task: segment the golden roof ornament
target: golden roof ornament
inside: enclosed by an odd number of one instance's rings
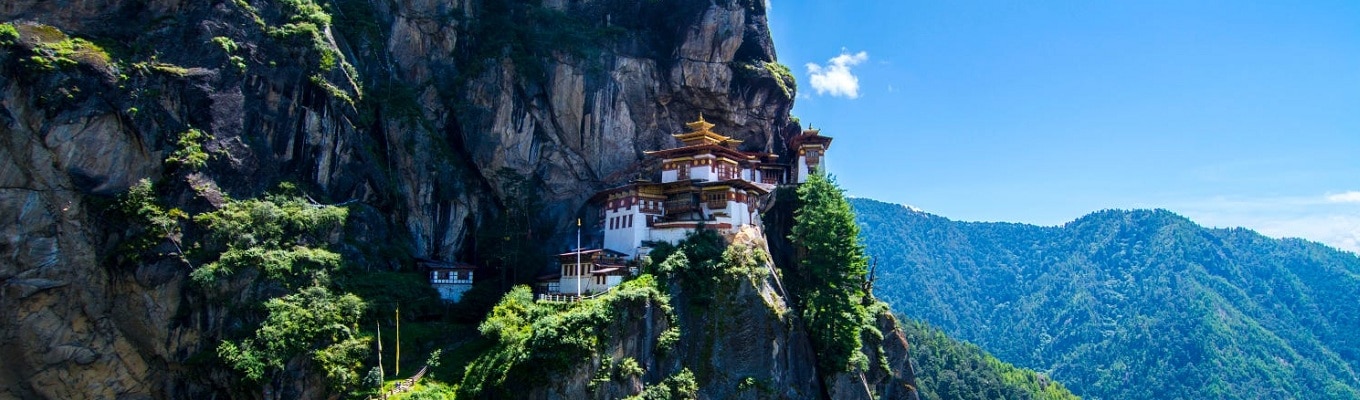
[[[701,112],[697,121],[691,122],[685,124],[690,130],[689,134],[700,133],[714,133],[709,130],[715,126],[715,125],[706,121]]]
[[[682,142],[684,146],[689,146],[711,144],[734,147],[743,141],[737,140],[717,133],[710,130],[716,125],[706,121],[700,112],[698,121],[690,122],[685,124],[690,130],[689,132],[672,135]]]

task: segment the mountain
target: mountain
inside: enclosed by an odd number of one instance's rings
[[[472,262],[485,268],[478,276],[501,276],[507,267],[487,232],[518,216],[517,243],[557,250],[571,235],[568,221],[595,215],[580,206],[595,192],[633,179],[644,151],[674,144],[671,135],[700,115],[743,142],[744,149],[785,152],[783,139],[800,131],[787,117],[796,88],[791,75],[777,64],[762,1],[577,1],[165,0],[129,1],[16,0],[0,2],[0,215],[0,297],[5,305],[0,312],[0,397],[45,398],[202,397],[225,392],[244,397],[317,398],[356,381],[355,350],[370,336],[376,298],[343,297],[363,284],[383,292],[383,273],[412,269],[414,258]],[[305,346],[288,346],[273,358],[256,359],[248,337],[272,325],[271,316],[307,316],[311,304],[345,304],[346,312],[312,320],[345,327],[361,314],[364,324],[311,338],[340,352],[309,356]],[[219,363],[229,355],[257,382],[247,384]],[[515,270],[519,278],[545,265],[530,264]],[[355,304],[369,304],[364,314],[352,312]],[[261,363],[282,374],[260,374]],[[210,265],[218,273],[189,273]],[[319,362],[338,368],[322,373]]]
[[[1360,398],[1360,257],[1305,240],[1268,238],[1246,229],[1207,229],[1166,210],[1102,210],[1055,228],[1011,223],[957,222],[897,205],[854,198],[862,239],[877,262],[876,294],[906,316],[929,322],[951,335],[977,344],[1002,360],[1044,372],[1082,397],[1100,399],[1170,398]]]

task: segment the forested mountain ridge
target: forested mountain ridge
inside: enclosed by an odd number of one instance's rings
[[[1166,210],[1100,211],[1055,228],[1020,224],[956,222],[896,205],[863,199],[853,200],[868,253],[878,260],[877,295],[908,316],[934,324],[955,337],[974,342],[1003,360],[1045,372],[1086,398],[1360,398],[1360,308],[1355,301],[1360,292],[1360,257],[1299,239],[1271,239],[1245,229],[1207,229]]]

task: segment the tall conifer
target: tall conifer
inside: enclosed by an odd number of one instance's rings
[[[844,371],[863,363],[863,357],[856,357],[861,346],[860,333],[866,319],[866,312],[860,303],[864,295],[862,287],[867,271],[867,262],[852,209],[834,180],[823,173],[816,173],[797,189],[799,202],[794,215],[795,223],[791,230],[790,239],[798,251],[798,277],[802,310],[818,355],[819,366],[825,374]]]

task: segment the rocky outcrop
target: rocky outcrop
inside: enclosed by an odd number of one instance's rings
[[[792,100],[791,81],[759,66],[776,59],[760,0],[688,1],[403,1],[339,0],[325,3],[332,23],[311,34],[293,29],[314,17],[284,2],[266,0],[200,1],[19,0],[0,3],[0,19],[22,27],[18,41],[0,40],[0,266],[0,358],[0,396],[28,398],[172,398],[225,390],[222,373],[198,368],[195,360],[232,320],[231,310],[213,305],[186,283],[189,267],[172,257],[134,259],[120,250],[129,228],[110,210],[113,197],[143,178],[158,182],[170,206],[200,212],[220,205],[224,195],[247,199],[285,181],[297,183],[322,201],[352,203],[350,259],[363,268],[399,269],[400,259],[369,254],[379,245],[403,249],[411,256],[449,259],[471,257],[469,242],[478,224],[503,206],[508,183],[529,180],[545,205],[545,247],[578,214],[590,193],[634,177],[641,152],[674,144],[668,135],[699,114],[754,148],[781,152]],[[178,135],[192,127],[209,134],[207,167],[195,173],[162,162],[177,149]],[[102,49],[62,53],[49,47],[70,35],[102,45]],[[505,16],[542,19],[543,24],[496,25]],[[317,395],[305,386],[292,393]],[[565,46],[526,46],[539,42]]]
[[[711,282],[712,298],[697,301],[698,294],[685,291],[684,284],[672,281],[667,290],[674,318],[667,318],[659,304],[650,298],[608,304],[618,310],[617,318],[604,329],[606,339],[588,360],[559,373],[537,380],[524,378],[511,384],[518,398],[551,400],[566,399],[616,399],[636,395],[680,373],[692,373],[698,399],[875,399],[914,400],[918,398],[904,334],[886,308],[876,318],[874,330],[865,330],[863,353],[871,361],[867,369],[822,376],[816,367],[818,355],[813,351],[808,334],[780,283],[773,264],[764,256],[754,256],[756,263],[748,266],[724,265],[726,275]],[[737,235],[733,246],[749,249],[754,254],[769,254],[762,233],[752,228]],[[635,360],[644,372],[636,376],[611,372],[627,360]],[[662,352],[657,344],[668,329],[678,329],[679,339]]]
[[[113,197],[144,177],[164,184],[171,207],[209,211],[227,195],[250,198],[282,181],[297,182],[326,201],[353,201],[357,241],[397,242],[415,256],[450,259],[468,255],[468,242],[478,223],[502,205],[509,180],[536,181],[549,225],[563,228],[593,191],[632,178],[642,152],[671,145],[669,135],[700,114],[753,146],[779,152],[793,96],[771,72],[735,73],[732,65],[775,60],[760,1],[380,1],[346,0],[325,4],[334,24],[312,41],[295,41],[278,31],[300,16],[278,1],[19,1],[0,4],[0,20],[27,27],[18,40],[0,45],[0,255],[0,354],[5,360],[0,386],[3,396],[100,399],[185,396],[222,389],[219,373],[194,369],[191,359],[220,334],[231,313],[211,306],[186,281],[187,267],[172,259],[133,260],[119,251],[127,227],[109,210]],[[508,3],[518,14],[557,19],[602,33],[573,50],[539,49],[517,54],[526,38],[544,38],[544,30],[506,41],[486,36],[494,17],[487,10]],[[192,174],[164,165],[180,133],[191,127],[210,134],[208,169]],[[67,36],[90,39],[107,54],[57,54],[43,47]],[[355,250],[351,255],[364,268],[399,268],[399,264]],[[339,68],[317,68],[327,52],[339,55]],[[56,68],[33,64],[33,57],[48,57]]]

